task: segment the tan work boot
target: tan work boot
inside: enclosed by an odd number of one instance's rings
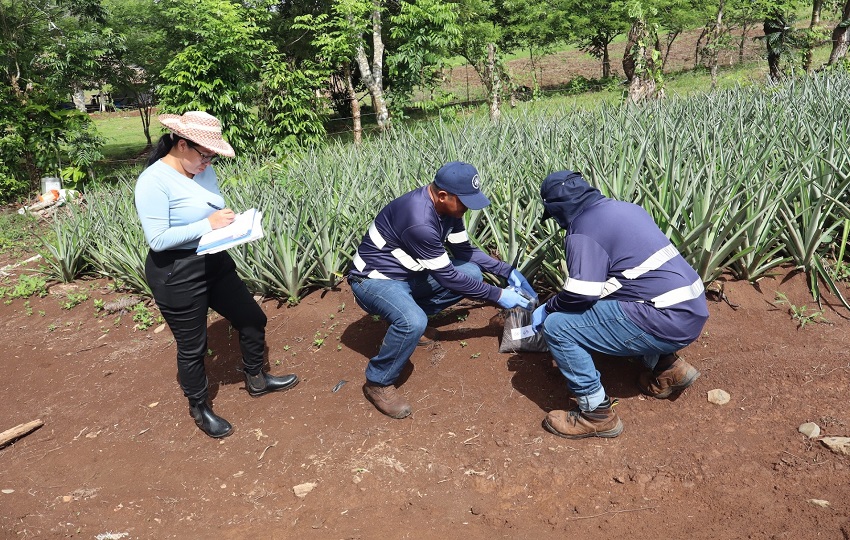
[[[623,430],[623,425],[613,408],[618,402],[607,397],[594,411],[583,411],[577,407],[568,411],[556,410],[549,412],[543,422],[543,427],[548,431],[563,438],[577,439],[595,436],[606,438],[612,438],[618,436]]]
[[[676,357],[675,361],[665,369],[659,372],[651,371],[647,370],[639,375],[638,384],[640,390],[645,394],[660,399],[666,399],[675,393],[679,393],[689,386],[700,376],[700,372],[694,367],[681,358]]]
[[[363,386],[363,391],[366,398],[381,412],[386,415],[396,419],[400,419],[406,417],[411,414],[412,410],[408,402],[401,396],[393,385],[381,386],[368,381]]]

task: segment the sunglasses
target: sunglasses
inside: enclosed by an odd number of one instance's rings
[[[201,157],[201,163],[208,163],[212,164],[218,161],[219,156],[216,154],[205,154],[199,150],[196,146],[192,144],[187,141],[187,145],[198,153]]]

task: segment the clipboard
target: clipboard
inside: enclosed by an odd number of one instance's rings
[[[233,222],[225,227],[211,231],[201,237],[196,253],[200,255],[217,253],[238,245],[250,242],[264,237],[261,221],[263,212],[253,208],[244,212],[237,214]]]

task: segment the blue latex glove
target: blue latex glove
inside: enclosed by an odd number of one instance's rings
[[[501,290],[501,294],[497,302],[502,308],[509,309],[516,307],[520,307],[527,310],[530,301],[510,287],[508,287]]]
[[[515,269],[513,269],[508,279],[509,283],[514,287],[523,291],[529,298],[533,300],[537,298],[537,294],[522,273]]]
[[[532,321],[531,325],[534,332],[537,333],[541,330],[544,322],[549,313],[546,309],[546,305],[542,304],[536,309],[534,311],[532,315]]]

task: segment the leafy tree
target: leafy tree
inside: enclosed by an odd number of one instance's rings
[[[258,120],[253,104],[258,96],[258,82],[260,70],[266,58],[274,52],[273,45],[263,37],[263,23],[268,20],[268,11],[259,7],[247,8],[227,0],[162,0],[165,16],[172,22],[180,47],[162,71],[163,82],[159,89],[161,110],[179,114],[189,110],[203,110],[217,117],[222,122],[224,135],[238,152],[248,151],[255,139],[254,127]]]
[[[610,53],[610,45],[617,36],[628,32],[630,26],[624,5],[600,0],[591,0],[586,2],[577,1],[571,2],[573,7],[570,11],[570,24],[572,40],[584,51],[602,61],[602,78],[612,77]]]
[[[258,113],[260,121],[258,135],[261,145],[279,153],[292,148],[318,144],[323,141],[326,134],[324,125],[326,106],[316,95],[314,90],[327,76],[327,70],[317,67],[309,70],[303,63],[301,69],[295,69],[286,61],[275,54],[267,61],[261,74],[260,95]]]
[[[408,2],[400,2],[398,13],[391,15],[390,20],[391,24],[390,35],[397,45],[387,59],[392,89],[392,99],[393,107],[398,110],[409,101],[414,88],[433,89],[441,82],[440,74],[447,64],[452,49],[460,38],[460,29],[457,24],[458,14],[454,6],[441,0],[415,0]]]
[[[355,60],[359,70],[361,79],[369,91],[379,128],[384,131],[390,127],[390,116],[384,93],[383,76],[383,66],[385,49],[382,34],[382,6],[380,0],[337,0],[347,4],[348,19],[358,36],[355,44]],[[367,51],[367,42],[363,37],[371,28],[371,62]]]
[[[382,20],[385,10],[380,0],[333,0],[330,4],[327,12],[319,14],[307,14],[296,18],[293,28],[309,31],[315,25],[315,36],[311,40],[311,44],[320,50],[328,61],[347,70],[345,77],[350,99],[354,94],[351,73],[343,58],[352,60],[357,67],[361,81],[369,91],[376,116],[377,123],[382,131],[390,127],[390,114],[385,94],[383,77],[385,49]],[[354,134],[359,141],[357,128]],[[352,107],[360,107],[352,102]]]
[[[458,22],[461,28],[461,33],[455,49],[456,54],[467,60],[479,76],[487,92],[490,119],[495,122],[499,120],[503,87],[503,83],[507,76],[501,57],[501,45],[506,45],[506,36],[497,5],[489,0],[459,0],[458,5],[459,17]]]
[[[108,37],[107,29],[95,29],[102,13],[98,0],[23,0],[0,0],[0,112],[0,200],[7,201],[22,196],[39,188],[39,179],[46,174],[58,175],[60,168],[71,159],[62,149],[71,134],[90,121],[87,116],[73,110],[62,110],[61,106],[76,84],[100,79],[103,73],[99,60],[110,48],[83,50],[90,45],[96,32],[107,36],[106,41],[115,44]]]
[[[754,0],[753,4],[760,10],[764,17],[763,29],[767,52],[767,58],[770,76],[771,80],[778,81],[784,76],[780,64],[782,55],[792,52],[794,44],[793,38],[795,17],[795,11],[798,4],[797,0]]]
[[[573,0],[561,0],[553,2],[539,2],[532,0],[504,0],[500,9],[505,30],[501,47],[513,49],[528,49],[533,82],[532,90],[535,95],[539,92],[540,82],[537,76],[536,58],[550,51],[558,44],[568,43],[573,31],[569,13],[574,9]],[[516,85],[511,84],[513,99],[516,89]],[[579,2],[576,6],[583,5]]]
[[[729,47],[731,42],[731,37],[728,25],[724,23],[724,20],[726,4],[726,0],[718,0],[715,6],[711,6],[715,11],[714,20],[705,27],[704,34],[706,38],[705,45],[699,48],[699,55],[706,66],[710,69],[712,89],[717,87],[717,81],[720,52],[724,49]]]
[[[662,4],[659,9],[659,26],[665,33],[661,66],[662,72],[666,67],[669,53],[675,40],[687,29],[696,28],[705,25],[707,29],[721,32],[727,28],[723,25],[717,26],[716,17],[718,0],[711,2],[704,2],[697,0],[672,0]]]
[[[149,147],[152,143],[150,129],[151,116],[155,102],[155,88],[161,82],[160,74],[171,59],[172,52],[179,49],[177,44],[168,42],[170,23],[162,11],[161,3],[150,0],[104,0],[108,24],[123,36],[124,42],[124,53],[115,66],[110,79],[115,91],[132,97],[139,112],[143,131]]]
[[[762,8],[749,0],[727,0],[725,8],[726,15],[726,19],[730,28],[737,27],[740,31],[740,37],[738,41],[738,62],[743,64],[745,46],[748,34],[755,27],[763,20]]]
[[[338,2],[331,5],[332,13],[308,14],[297,16],[294,20],[293,29],[310,32],[312,36],[310,43],[317,52],[318,59],[332,73],[341,71],[347,98],[350,105],[353,122],[354,142],[359,143],[362,138],[362,130],[360,106],[353,79],[353,60],[360,37],[357,26],[354,22],[354,13],[349,10],[349,5]]]

